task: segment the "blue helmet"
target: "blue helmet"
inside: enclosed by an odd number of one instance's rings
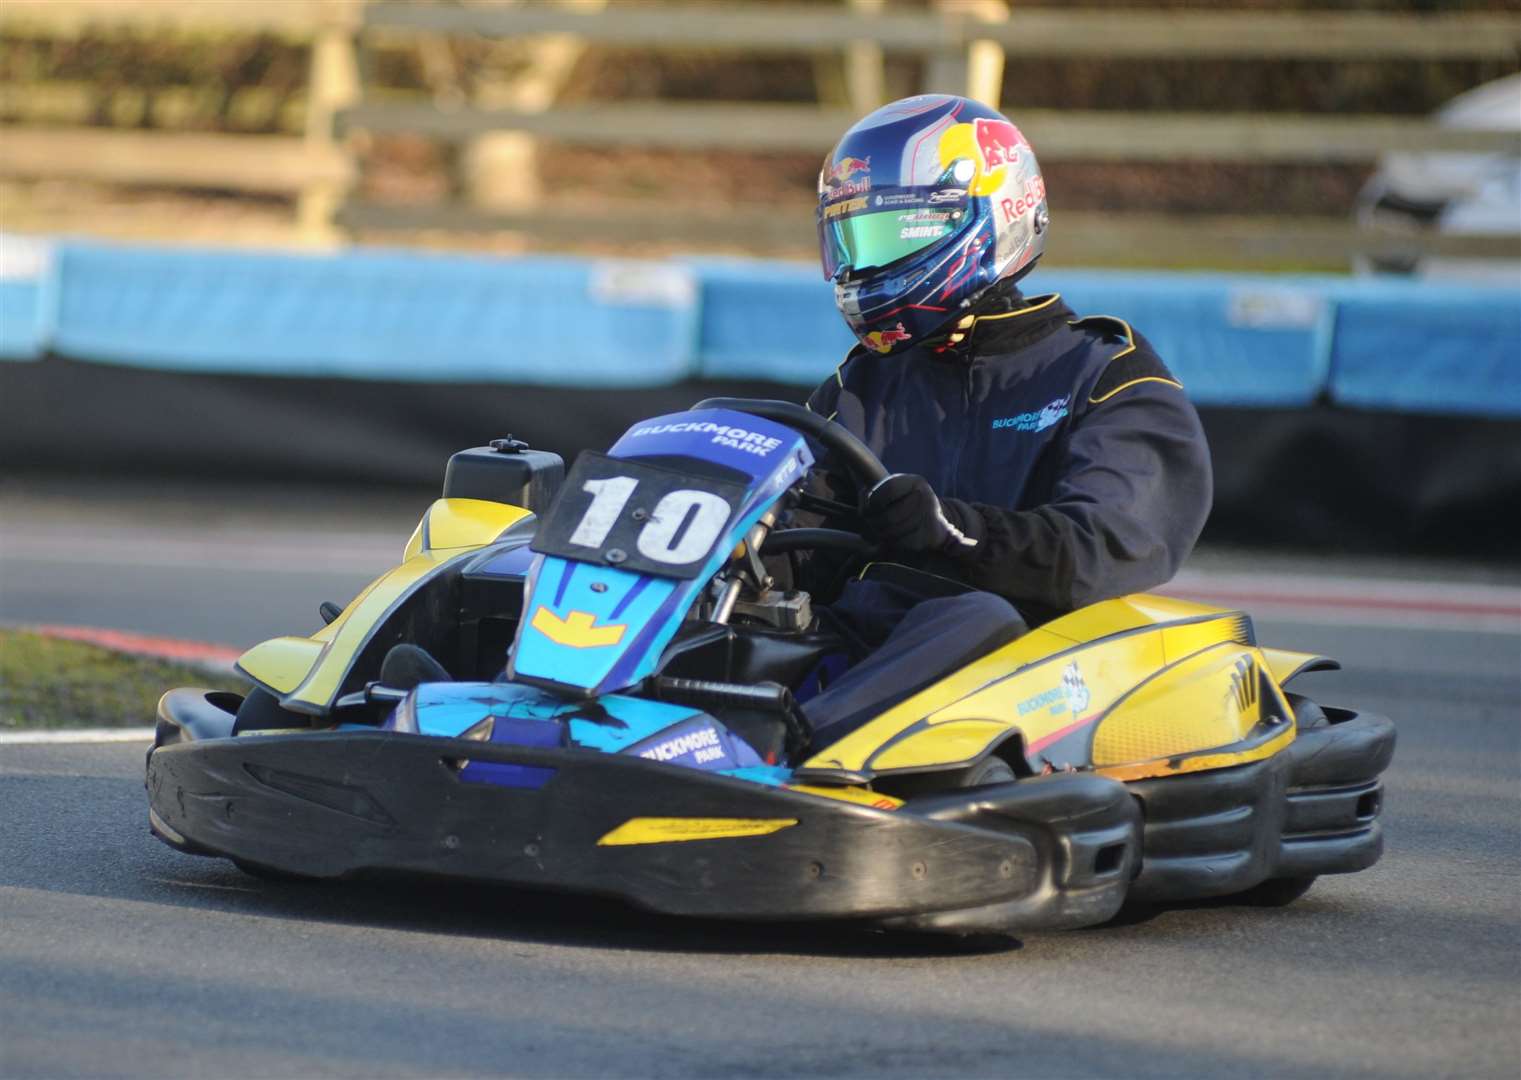
[[[907,348],[951,322],[994,282],[1026,273],[1044,250],[1049,221],[1044,183],[1030,144],[1001,113],[971,99],[949,95],[920,95],[882,106],[849,129],[826,159],[820,175],[817,220],[824,276],[835,283],[836,303],[855,336],[870,350],[885,355]]]

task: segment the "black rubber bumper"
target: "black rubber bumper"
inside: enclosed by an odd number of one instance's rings
[[[1110,918],[1122,903],[1139,854],[1139,811],[1123,785],[1092,775],[1055,777],[937,796],[891,812],[638,759],[573,749],[533,749],[381,732],[263,735],[173,742],[150,751],[147,764],[150,821],[156,835],[184,852],[223,856],[277,871],[328,879],[378,870],[432,874],[616,896],[657,912],[757,920],[856,918],[970,934],[1086,925]],[[634,817],[796,820],[766,835],[610,846],[599,841]],[[463,781],[457,763],[466,758],[554,770],[542,788],[516,788]]]
[[[1132,782],[1128,787],[1144,804],[1145,824],[1142,870],[1131,888],[1131,898],[1146,902],[1167,902],[1233,894],[1274,878],[1303,878],[1362,870],[1375,863],[1383,852],[1383,834],[1379,819],[1384,796],[1380,776],[1392,759],[1396,731],[1389,719],[1327,707],[1328,726],[1301,732],[1287,750],[1260,762],[1233,768]]]

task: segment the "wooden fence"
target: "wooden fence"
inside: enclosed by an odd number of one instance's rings
[[[941,0],[928,10],[891,9],[878,0],[850,0],[839,6],[633,4],[592,0],[461,5],[380,0],[283,0],[261,4],[176,2],[172,0],[3,0],[0,24],[32,18],[62,26],[85,17],[141,25],[154,19],[197,19],[312,37],[312,88],[305,138],[143,135],[164,151],[140,155],[120,132],[0,129],[0,176],[59,173],[147,183],[196,181],[223,187],[298,192],[307,235],[324,236],[333,222],[350,231],[515,229],[548,240],[659,240],[797,251],[812,243],[808,203],[703,216],[660,208],[603,215],[560,211],[534,197],[494,206],[459,189],[435,203],[385,204],[350,197],[357,174],[350,139],[406,132],[466,148],[508,133],[580,145],[823,153],[853,119],[883,97],[882,56],[922,56],[923,90],[966,92],[995,102],[1004,57],[1102,57],[1123,61],[1182,58],[1512,60],[1521,54],[1521,15],[1509,13],[1399,14],[1010,8],[1000,0]],[[576,53],[562,49],[532,89],[509,96],[511,107],[387,101],[355,84],[376,39],[399,35],[430,42],[461,34],[662,49],[683,48],[834,56],[843,69],[851,106],[645,103],[562,106],[553,100]],[[1388,116],[1103,112],[1021,110],[1017,119],[1044,161],[1372,162],[1385,153],[1440,151],[1521,154],[1521,132],[1441,128],[1425,120]],[[1425,250],[1464,256],[1518,255],[1521,243],[1505,237],[1379,237],[1340,219],[1062,213],[1064,261],[1139,261],[1239,265],[1293,259],[1334,262],[1358,252]]]
[[[1521,18],[1507,13],[1421,16],[1362,13],[1085,11],[1017,7],[1011,15],[1002,5],[943,2],[936,11],[863,10],[863,6],[830,8],[618,6],[590,15],[541,4],[475,9],[377,1],[364,10],[360,36],[389,32],[507,36],[554,33],[620,46],[846,53],[863,42],[885,54],[915,53],[925,58],[923,91],[990,92],[976,86],[975,49],[991,43],[1009,57],[1096,56],[1119,59],[1248,57],[1284,59],[1515,58],[1521,50]],[[1423,120],[1384,116],[1303,116],[1022,110],[1017,118],[1043,161],[1370,162],[1392,151],[1464,151],[1521,154],[1521,133],[1448,129]],[[488,132],[514,130],[571,144],[711,149],[824,151],[871,102],[854,93],[851,109],[804,106],[654,103],[581,105],[529,112],[463,107],[444,109],[364,101],[338,116],[341,131],[413,132],[461,145]],[[1413,238],[1378,236],[1341,219],[1275,219],[1187,215],[1065,213],[1061,220],[1063,261],[1243,265],[1292,262],[1337,263],[1355,254],[1409,253]],[[459,201],[401,207],[353,201],[341,211],[342,222],[357,229],[521,229],[547,240],[624,239],[736,244],[757,250],[802,250],[811,240],[811,215],[802,201],[789,214],[772,207],[709,215],[652,207],[646,212],[599,216],[535,206],[516,212],[491,211]],[[1479,257],[1521,253],[1521,243],[1508,238],[1430,235],[1414,240],[1428,252]]]
[[[362,0],[65,0],[0,0],[0,30],[38,33],[55,38],[73,37],[91,28],[128,29],[140,33],[202,31],[273,34],[310,45],[303,135],[293,136],[115,130],[98,126],[0,126],[0,179],[72,179],[133,186],[169,186],[291,196],[296,203],[295,240],[322,245],[340,238],[333,221],[355,177],[353,156],[334,139],[334,115],[359,97],[354,42]],[[4,87],[7,96],[22,93],[18,88]]]

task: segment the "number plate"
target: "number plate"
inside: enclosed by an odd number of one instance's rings
[[[704,476],[696,476],[647,463],[585,451],[576,460],[555,503],[530,546],[535,552],[664,577],[693,579],[727,532],[746,495],[746,485]]]

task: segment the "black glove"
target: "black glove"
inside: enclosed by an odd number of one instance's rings
[[[931,552],[966,558],[976,551],[981,534],[981,520],[973,509],[955,500],[941,500],[924,477],[912,474],[892,474],[876,484],[868,493],[862,513],[866,524],[876,536],[891,548],[910,553]]]

